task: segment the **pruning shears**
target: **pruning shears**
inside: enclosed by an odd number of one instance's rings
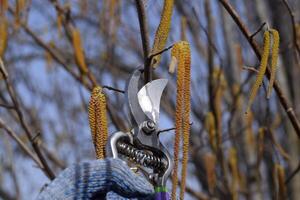
[[[166,182],[171,173],[173,166],[173,161],[168,151],[164,146],[159,139],[159,131],[158,127],[159,119],[160,102],[163,91],[167,84],[168,80],[166,79],[156,79],[140,87],[141,83],[140,77],[143,73],[143,68],[138,68],[133,73],[127,83],[126,96],[129,109],[132,128],[129,132],[124,132],[120,131],[115,133],[109,138],[108,145],[109,150],[114,158],[119,158],[123,160],[131,167],[133,166],[142,172],[155,188],[155,200],[165,200],[170,199],[169,195],[166,189]]]

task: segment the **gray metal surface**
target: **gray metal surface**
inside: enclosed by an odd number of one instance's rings
[[[124,151],[128,155],[132,155],[135,157],[128,160],[144,162],[147,161],[154,166],[156,162],[167,162],[167,164],[162,163],[165,167],[161,170],[155,169],[151,172],[148,173],[147,169],[144,170],[143,166],[137,166],[147,173],[148,178],[154,183],[152,184],[161,186],[166,184],[167,179],[170,175],[173,167],[173,161],[168,151],[160,142],[158,134],[158,128],[161,96],[163,91],[167,84],[168,80],[166,79],[160,79],[151,81],[139,89],[140,79],[142,72],[141,67],[134,71],[128,82],[126,91],[127,99],[131,117],[132,129],[130,133],[116,132],[109,140],[110,150],[114,158],[120,158],[117,146],[119,145],[120,151]],[[124,144],[118,142],[122,138],[123,138],[122,142],[125,142]],[[126,145],[126,141],[134,146]],[[160,156],[162,160],[156,158],[155,156]],[[148,153],[153,152],[153,156]],[[145,150],[145,153],[141,152]]]
[[[148,118],[149,118],[158,126],[159,119],[160,103],[162,93],[167,84],[168,80],[166,79],[159,79],[152,81],[143,86],[137,94],[138,98],[138,101],[141,108]]]

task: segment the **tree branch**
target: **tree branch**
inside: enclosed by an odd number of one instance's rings
[[[261,53],[257,44],[251,37],[251,35],[249,31],[237,13],[227,0],[219,0],[219,1],[227,11],[233,19],[251,46],[255,53],[258,59],[261,60]],[[277,81],[275,81],[274,84],[274,88],[281,104],[285,110],[292,124],[295,131],[298,136],[299,139],[300,137],[300,123],[297,117],[296,116],[294,111],[283,92],[279,85]],[[268,78],[269,80],[270,78],[270,70],[271,69],[267,68],[266,74]]]
[[[0,128],[3,128],[12,139],[16,141],[21,148],[28,156],[32,158],[35,163],[39,166],[39,168],[43,169],[43,166],[39,159],[36,156],[28,147],[18,136],[11,128],[7,126],[5,122],[0,118]]]
[[[287,184],[295,177],[298,172],[300,172],[300,160],[299,163],[297,167],[288,177],[285,181],[285,184]]]
[[[36,153],[42,164],[43,168],[42,168],[47,176],[52,180],[56,177],[50,168],[39,147],[37,143],[35,143],[32,139],[32,135],[30,130],[24,119],[23,112],[22,114],[21,108],[17,99],[16,93],[15,92],[11,84],[8,76],[6,74],[6,78],[4,80],[6,87],[13,104],[15,110],[19,119],[21,126],[24,130],[28,139],[29,139],[33,148]],[[5,69],[5,67],[0,57],[0,65],[2,65],[1,68]],[[0,73],[5,77],[1,69]]]
[[[289,5],[287,1],[288,0],[282,0],[288,11],[290,16],[292,25],[293,33],[293,44],[296,49],[297,52],[300,57],[300,48],[297,42],[297,36],[296,25],[295,18],[294,14]]]
[[[151,81],[152,77],[152,70],[150,66],[150,60],[152,60],[148,58],[150,49],[149,44],[149,34],[147,25],[147,21],[146,14],[143,2],[142,0],[136,0],[136,7],[138,15],[140,29],[142,42],[143,47],[144,59],[144,75],[145,83]]]
[[[166,51],[167,51],[173,47],[175,45],[170,45],[170,46],[158,52],[154,53],[150,55],[149,54],[148,60],[149,58],[149,62],[151,62],[152,58],[165,52]]]
[[[16,198],[7,193],[4,189],[0,187],[0,197],[1,197],[6,200],[18,200]]]
[[[253,37],[256,36],[263,28],[266,24],[266,22],[262,23],[258,29],[256,29],[258,30],[254,32],[250,37],[251,39],[255,38]]]
[[[120,89],[109,86],[103,85],[102,88],[105,89],[111,90],[116,92],[123,93],[124,95],[125,91]]]

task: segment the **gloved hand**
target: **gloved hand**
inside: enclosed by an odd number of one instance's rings
[[[54,180],[38,195],[37,200],[61,200],[74,199],[78,200],[99,199],[124,199],[128,198],[149,199],[153,198],[154,190],[152,185],[144,178],[133,173],[125,163],[119,159],[107,158],[108,159],[90,161],[71,166],[66,169]]]

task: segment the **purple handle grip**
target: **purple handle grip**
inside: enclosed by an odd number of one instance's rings
[[[170,196],[168,192],[158,192],[155,194],[155,198],[153,199],[158,200],[170,200]]]

